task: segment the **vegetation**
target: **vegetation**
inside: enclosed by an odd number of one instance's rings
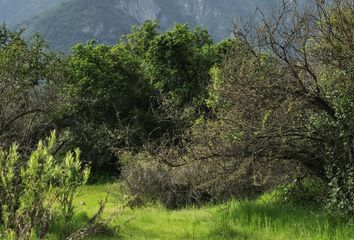
[[[116,239],[119,237],[123,239],[253,239],[348,239],[352,239],[354,235],[352,226],[332,218],[322,211],[315,207],[288,205],[290,204],[274,204],[278,198],[273,193],[264,195],[255,201],[233,201],[219,205],[208,205],[201,208],[190,207],[177,211],[173,211],[167,210],[160,205],[150,205],[140,208],[126,208],[117,222],[120,226],[117,232],[99,236],[91,239]],[[105,187],[102,185],[94,185],[84,189],[79,201],[87,201],[87,205],[80,209],[85,210],[89,213],[94,209],[96,198],[104,197]],[[107,212],[112,207],[108,205]]]
[[[63,62],[60,57],[46,51],[43,41],[35,35],[32,40],[27,42],[21,37],[21,33],[10,32],[4,25],[0,29],[0,89],[1,93],[0,98],[1,103],[0,108],[0,146],[5,149],[10,147],[13,141],[19,143],[21,147],[30,149],[53,128],[51,121],[51,115],[58,106],[61,98],[57,92],[66,77]]]
[[[172,30],[160,32],[158,22],[150,21],[135,27],[115,45],[98,44],[94,41],[75,46],[70,54],[64,55],[49,51],[39,36],[24,41],[21,32],[11,32],[4,25],[0,30],[0,204],[0,235],[6,239],[82,239],[91,237],[154,238],[230,239],[234,238],[255,239],[349,239],[354,237],[351,225],[354,218],[354,121],[353,100],[354,58],[353,45],[354,5],[352,0],[336,0],[329,4],[316,1],[314,10],[297,10],[297,3],[285,1],[269,20],[264,14],[245,25],[235,25],[233,38],[215,44],[206,30],[177,24]],[[103,194],[101,185],[85,186],[88,180],[96,184],[100,179],[118,182],[109,186],[108,194]],[[106,195],[100,203],[93,203],[89,198],[98,200],[98,195]],[[82,189],[91,196],[79,196]],[[145,221],[157,221],[155,226]],[[172,222],[176,228],[166,225]]]
[[[79,151],[76,151],[75,156],[69,152],[64,159],[58,160],[54,158],[51,154],[55,141],[54,133],[46,142],[39,142],[37,149],[33,151],[27,161],[22,161],[18,151],[18,145],[13,145],[8,152],[0,152],[1,172],[1,184],[0,186],[2,211],[1,212],[3,227],[1,234],[4,239],[24,239],[43,238],[47,235],[49,226],[55,203],[57,203],[63,218],[63,236],[67,236],[72,230],[70,225],[73,217],[74,211],[73,200],[78,193],[80,186],[85,184],[89,176],[89,169],[82,170],[79,155]]]
[[[229,109],[227,117],[233,127],[240,133],[239,140],[235,147],[244,152],[243,157],[251,157],[257,159],[284,159],[298,161],[311,172],[329,184],[331,191],[330,201],[334,201],[336,206],[340,205],[345,215],[352,210],[353,203],[352,192],[352,176],[353,162],[351,158],[353,147],[351,141],[352,129],[351,125],[352,107],[352,86],[353,62],[348,60],[348,56],[353,56],[350,40],[345,36],[353,34],[353,29],[348,27],[344,22],[350,24],[354,20],[352,11],[347,11],[347,6],[352,7],[348,1],[337,1],[327,9],[319,5],[319,14],[306,13],[299,15],[289,16],[293,19],[289,27],[287,14],[291,8],[291,4],[284,4],[275,22],[264,20],[263,26],[259,29],[256,41],[246,35],[241,35],[242,43],[237,50],[238,55],[242,51],[241,57],[226,63],[225,75],[227,90],[223,91],[224,101],[235,103]],[[337,50],[342,48],[346,53]]]

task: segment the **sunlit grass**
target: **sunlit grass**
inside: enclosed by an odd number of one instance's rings
[[[138,208],[127,208],[118,216],[114,224],[118,225],[118,229],[112,230],[109,234],[90,238],[96,240],[101,239],[105,240],[114,239],[256,239],[263,240],[270,239],[283,240],[294,239],[343,240],[354,239],[354,225],[346,224],[330,217],[320,210],[311,207],[298,207],[265,201],[264,196],[262,200],[250,201],[233,201],[229,203],[215,206],[206,206],[202,208],[189,208],[176,211],[170,211],[159,205],[155,205]],[[78,207],[78,219],[92,216],[97,210],[99,206],[98,201],[105,199],[106,193],[106,185],[93,185],[85,188],[76,203]],[[106,216],[115,212],[117,204],[109,200]]]
[[[248,201],[238,202],[234,201],[228,205],[227,209],[219,212],[216,216],[218,224],[216,223],[215,234],[224,233],[240,232],[248,239],[324,239],[354,239],[354,226],[340,221],[329,216],[322,211],[317,211],[312,208],[289,206],[291,205],[271,204],[263,203],[255,201]]]

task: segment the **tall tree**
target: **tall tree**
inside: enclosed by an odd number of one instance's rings
[[[120,42],[113,46],[98,45],[93,42],[86,45],[79,45],[74,48],[70,60],[70,70],[72,74],[72,80],[67,86],[66,91],[70,104],[65,107],[64,115],[76,141],[85,146],[80,147],[88,154],[87,159],[97,159],[98,154],[103,157],[96,163],[105,162],[101,159],[112,159],[111,164],[116,164],[116,153],[122,149],[140,149],[148,143],[168,138],[174,138],[176,130],[181,131],[191,124],[206,108],[204,101],[207,95],[207,88],[211,78],[209,72],[211,67],[221,61],[221,48],[215,46],[206,31],[199,29],[192,31],[185,25],[178,25],[170,31],[160,33],[158,22],[150,21],[140,26],[134,27],[132,33],[124,36]]]

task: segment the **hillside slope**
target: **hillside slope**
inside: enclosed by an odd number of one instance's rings
[[[40,15],[50,9],[61,6],[61,4],[71,0],[0,0],[0,22],[3,22],[10,26],[14,26],[32,17]]]
[[[161,29],[165,30],[172,27],[176,23],[188,23],[191,27],[200,26],[207,28],[215,40],[220,40],[231,36],[233,19],[245,19],[253,13],[257,7],[268,14],[277,5],[278,0],[175,0],[66,0],[48,0],[38,16],[29,18],[16,27],[24,27],[28,29],[27,34],[40,33],[48,42],[52,48],[56,50],[67,51],[74,44],[80,42],[86,42],[94,37],[99,42],[110,44],[115,43],[122,34],[128,33],[132,25],[140,24],[147,20],[159,20],[161,24]],[[29,0],[31,6],[38,6],[39,2],[46,2],[42,0]],[[2,2],[11,1],[23,2],[25,0],[0,0],[0,7]]]
[[[86,42],[91,39],[96,39],[98,42],[110,44],[116,42],[121,35],[130,31],[132,25],[138,24],[137,21],[122,10],[112,7],[112,1],[110,0],[99,1],[95,0],[78,0],[76,1],[68,2],[60,7],[50,11],[38,17],[33,18],[20,25],[27,29],[27,34],[40,33],[46,40],[53,49],[64,51],[68,50],[73,45],[80,42]]]

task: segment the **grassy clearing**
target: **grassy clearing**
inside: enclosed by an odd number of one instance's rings
[[[105,236],[96,236],[91,240],[128,239],[263,239],[314,239],[329,240],[336,239],[341,240],[354,239],[354,225],[345,224],[335,219],[330,218],[319,210],[308,207],[295,207],[267,202],[263,200],[254,201],[234,201],[227,204],[215,206],[208,206],[201,208],[190,208],[178,211],[169,211],[160,206],[150,206],[133,209],[127,208],[115,223],[121,226],[118,229]],[[87,216],[94,214],[98,207],[97,202],[105,197],[105,185],[94,185],[86,187],[77,202],[80,212],[86,212]],[[110,203],[107,207],[108,214],[115,211],[115,203]],[[82,218],[83,214],[77,215]]]

